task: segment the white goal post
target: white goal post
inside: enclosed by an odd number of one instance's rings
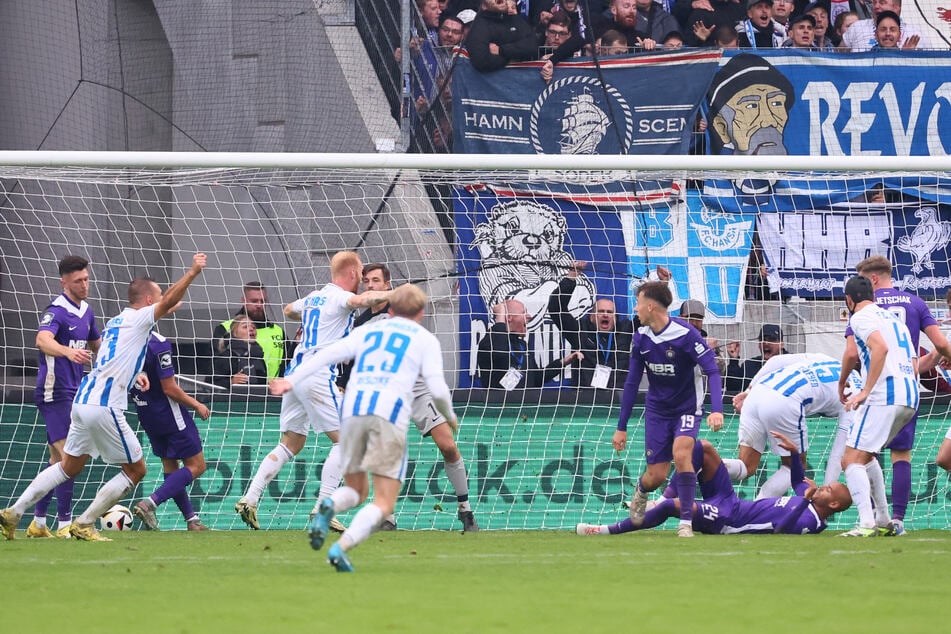
[[[632,447],[618,457],[611,447],[620,393],[583,384],[585,373],[571,365],[541,385],[510,391],[484,388],[477,361],[479,341],[500,320],[500,301],[517,298],[527,307],[529,353],[538,368],[555,364],[573,348],[551,310],[561,280],[570,275],[578,280],[564,310],[585,323],[596,298],[612,299],[619,317],[631,317],[637,284],[670,271],[674,315],[687,298],[705,303],[705,328],[729,372],[728,344],[736,341],[741,361],[759,355],[764,324],[779,328],[787,352],[841,353],[844,322],[841,284],[861,258],[880,253],[894,262],[896,285],[923,296],[942,327],[949,318],[945,295],[951,285],[951,157],[433,155],[0,151],[0,506],[17,494],[44,465],[45,430],[33,403],[37,364],[34,340],[40,313],[61,290],[55,264],[68,253],[91,260],[91,304],[101,325],[122,308],[129,278],[147,274],[163,285],[177,279],[195,251],[209,253],[209,268],[189,290],[183,308],[159,327],[173,341],[183,388],[211,405],[212,419],[199,423],[209,468],[190,490],[205,523],[219,529],[244,527],[231,508],[277,437],[279,402],[264,396],[264,387],[236,388],[215,373],[212,331],[239,309],[243,283],[260,282],[268,291],[267,315],[293,340],[298,325],[284,320],[281,307],[329,281],[328,258],[337,250],[356,249],[365,263],[386,262],[396,283],[419,282],[430,296],[426,323],[443,342],[446,372],[462,422],[457,442],[467,465],[472,506],[483,529],[563,529],[579,522],[613,522],[627,513],[620,508],[644,464],[641,416],[631,428]],[[950,423],[945,385],[931,381],[923,401],[913,459],[913,486],[906,527],[948,528],[948,477],[933,461]],[[410,467],[397,511],[400,528],[447,529],[456,526],[454,497],[438,449],[411,429]],[[314,499],[327,440],[312,441],[266,490],[259,512],[263,528],[303,528]],[[810,468],[821,477],[835,430],[833,419],[810,420]],[[736,454],[737,417],[728,413],[724,432],[701,432],[729,457]],[[112,470],[98,466],[81,475],[75,502],[81,508]],[[126,504],[148,494],[161,480],[161,466],[145,442],[150,472]],[[185,527],[173,504],[158,509],[162,527]],[[775,459],[767,457],[759,475],[738,488],[743,496],[752,496]],[[836,520],[836,527],[854,523],[852,510]],[[742,189],[753,180],[759,188],[753,196]]]

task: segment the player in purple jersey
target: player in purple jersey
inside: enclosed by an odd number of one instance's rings
[[[710,388],[712,412],[707,419],[708,427],[717,432],[723,424],[721,379],[716,363],[715,354],[698,331],[683,319],[669,317],[668,310],[673,297],[665,282],[648,282],[638,288],[635,312],[642,325],[635,333],[630,358],[630,370],[623,390],[619,420],[612,444],[618,453],[627,446],[627,428],[643,372],[647,370],[648,386],[645,402],[645,445],[647,468],[637,482],[631,504],[631,520],[636,527],[644,521],[648,493],[657,489],[667,478],[673,460],[677,474],[672,483],[681,502],[679,536],[689,537],[693,535],[691,525],[697,480],[691,456],[703,410],[704,391],[701,373],[707,377]]]
[[[148,378],[149,388],[144,390],[136,386],[130,393],[136,405],[139,421],[149,438],[154,455],[161,458],[165,482],[148,497],[136,503],[132,511],[150,530],[158,530],[158,522],[155,512],[157,507],[169,499],[173,499],[184,517],[187,529],[191,531],[207,530],[194,509],[186,488],[206,470],[199,432],[192,416],[187,408],[191,408],[203,421],[210,417],[210,409],[183,391],[175,377],[175,369],[170,340],[153,331],[149,341],[143,369]]]
[[[791,480],[797,496],[761,498],[753,501],[739,499],[734,489],[725,465],[713,446],[706,441],[697,441],[692,449],[693,467],[701,472],[700,486],[702,501],[694,503],[693,529],[704,534],[749,534],[754,533],[815,534],[825,530],[829,517],[850,507],[851,497],[846,486],[838,482],[818,486],[806,478],[794,443],[779,432],[771,432],[780,446],[792,454]],[[583,536],[618,534],[655,527],[681,514],[681,502],[675,498],[665,498],[647,512],[643,522],[637,526],[628,518],[611,525],[577,524],[576,533]]]
[[[918,350],[920,335],[923,331],[935,346],[936,352],[951,360],[951,347],[925,302],[914,294],[895,289],[893,285],[891,262],[883,256],[872,256],[859,262],[856,266],[857,273],[871,281],[874,291],[876,304],[898,316],[908,329],[914,350]],[[917,416],[917,412],[912,418],[885,447],[889,449],[893,473],[891,492],[893,529],[899,535],[905,532],[903,522],[911,492],[911,451],[913,447]],[[857,368],[859,357],[852,330],[848,328],[846,332],[846,356]],[[833,461],[837,456],[830,456]]]
[[[7,540],[14,540],[17,525],[25,510],[58,485],[79,474],[91,458],[98,455],[105,463],[119,465],[122,471],[102,485],[87,508],[69,527],[70,537],[85,541],[112,541],[99,533],[93,524],[104,512],[130,492],[145,475],[146,467],[140,443],[125,418],[129,389],[137,382],[152,329],[157,321],[179,307],[187,289],[206,266],[207,258],[202,252],[193,256],[190,269],[164,292],[154,280],[146,277],[133,279],[128,286],[128,306],[118,315],[109,320],[104,328],[102,348],[90,373],[83,378],[73,402],[70,427],[63,450],[63,460],[58,464],[50,466],[35,477],[11,507],[0,510],[0,531]]]
[[[45,423],[50,456],[47,467],[62,461],[64,446],[69,427],[72,402],[84,373],[84,365],[90,362],[92,353],[98,352],[101,341],[101,334],[96,324],[93,310],[86,302],[89,292],[89,261],[80,256],[68,255],[60,260],[58,267],[63,293],[54,299],[42,315],[35,340],[39,355],[35,403]],[[47,511],[53,495],[57,500],[57,537],[68,538],[72,516],[71,512],[74,480],[70,479],[54,488],[35,504],[34,517],[26,532],[28,538],[46,538],[54,536],[47,524]]]

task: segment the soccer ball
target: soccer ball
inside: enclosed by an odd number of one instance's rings
[[[103,514],[100,519],[100,529],[106,531],[121,531],[131,529],[133,516],[129,508],[121,505],[115,505]]]

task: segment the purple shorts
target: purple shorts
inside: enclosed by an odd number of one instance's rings
[[[917,418],[917,411],[912,417],[909,422],[904,425],[890,442],[884,447],[891,450],[906,450],[910,451],[913,447]]]
[[[648,464],[655,464],[673,461],[672,450],[674,439],[681,436],[687,436],[697,439],[699,426],[703,417],[689,414],[673,417],[666,417],[648,413],[645,417],[645,448],[646,460]]]
[[[168,434],[155,435],[147,433],[154,455],[160,458],[183,459],[198,455],[202,450],[202,445],[197,428],[194,424],[186,425],[185,429]]]
[[[738,509],[739,501],[725,466],[721,462],[711,479],[700,482],[701,498],[696,501],[697,509],[693,516],[692,526],[700,532],[707,534],[720,534],[725,526],[729,525],[733,515]]]
[[[44,421],[47,435],[48,444],[52,445],[59,440],[63,440],[67,437],[70,425],[70,415],[72,407],[72,400],[59,400],[59,401],[36,403],[37,407]]]

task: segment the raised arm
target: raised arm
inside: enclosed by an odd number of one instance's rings
[[[190,284],[195,280],[207,264],[207,256],[203,253],[198,253],[193,256],[191,267],[181,278],[165,291],[160,300],[155,306],[154,319],[157,321],[177,308],[185,293]]]

